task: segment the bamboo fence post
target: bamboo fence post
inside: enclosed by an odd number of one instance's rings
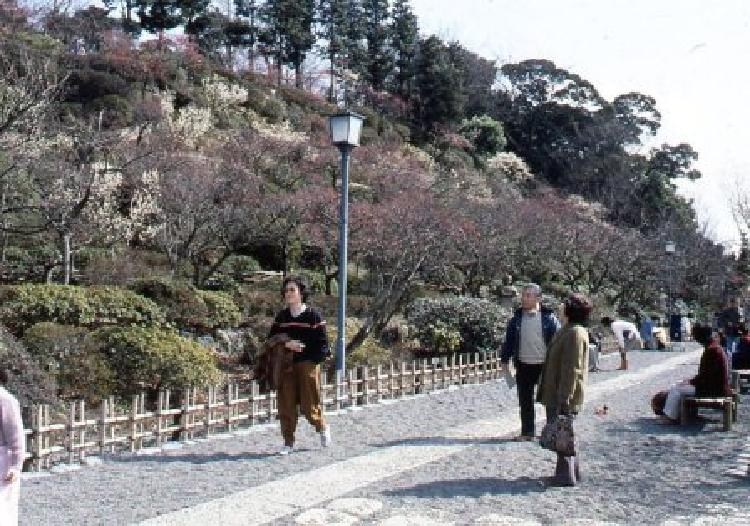
[[[32,408],[32,434],[33,440],[32,444],[33,450],[33,463],[36,471],[40,471],[42,464],[42,439],[43,417],[43,412],[46,405],[40,405]]]
[[[180,418],[180,441],[184,442],[188,440],[188,431],[190,428],[189,416],[191,403],[190,402],[190,396],[192,388],[189,387],[184,389],[182,395]]]
[[[346,391],[347,391],[349,400],[348,401],[350,406],[356,406],[358,397],[358,385],[356,377],[357,367],[349,369],[348,374],[348,385]]]
[[[207,389],[207,394],[205,406],[204,423],[204,429],[207,437],[209,437],[211,433],[211,429],[213,417],[213,406],[215,399],[215,386],[209,385]]]
[[[335,379],[335,410],[336,412],[340,411],[341,407],[340,391],[341,383],[341,379],[343,372],[339,370],[336,370]]]
[[[325,370],[321,370],[320,378],[319,393],[319,397],[321,401],[321,406],[324,411],[326,410],[328,405],[327,402],[327,394],[328,372]]]
[[[250,425],[252,426],[256,424],[257,420],[257,414],[259,390],[259,386],[256,380],[251,380],[251,388],[249,404],[250,413],[249,415]]]
[[[234,417],[233,392],[232,384],[227,384],[224,389],[225,393],[225,398],[224,402],[225,406],[226,414],[225,416],[226,428],[228,432],[232,432],[234,428]]]
[[[363,381],[363,405],[369,405],[370,391],[370,387],[369,383],[370,379],[369,374],[369,369],[368,365],[364,365],[362,369]]]
[[[69,464],[72,464],[74,460],[74,453],[75,449],[74,445],[75,423],[76,402],[72,401],[69,405],[69,410],[67,430],[67,436],[68,460]]]
[[[375,387],[376,403],[381,403],[382,399],[382,388],[381,380],[383,375],[382,372],[382,365],[378,365],[376,369]]]
[[[85,440],[87,428],[88,423],[87,423],[85,415],[85,400],[81,399],[79,402],[79,418],[80,429],[78,433],[79,441],[79,450],[78,457],[79,461],[83,461],[86,455],[86,442]]]

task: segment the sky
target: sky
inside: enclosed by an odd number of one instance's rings
[[[693,200],[699,220],[707,222],[711,236],[717,241],[733,245],[738,236],[728,203],[738,187],[750,187],[750,0],[410,0],[423,34],[435,34],[445,39],[459,41],[467,48],[487,58],[497,59],[500,64],[535,58],[548,59],[592,82],[604,97],[611,101],[617,95],[634,91],[653,96],[662,115],[662,127],[655,142],[689,143],[700,155],[697,167],[704,174],[700,181],[680,185],[680,193]]]

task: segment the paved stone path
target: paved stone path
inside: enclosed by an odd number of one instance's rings
[[[632,371],[591,374],[586,408],[579,420],[586,481],[576,489],[545,488],[542,479],[553,471],[553,455],[532,443],[516,443],[507,439],[519,429],[515,396],[502,381],[448,391],[331,417],[335,445],[323,451],[306,423],[301,426],[300,450],[287,457],[275,456],[280,441],[275,426],[256,429],[228,440],[212,440],[153,457],[127,456],[106,458],[104,464],[68,474],[23,480],[23,524],[306,524],[418,525],[423,524],[656,524],[672,526],[692,524],[750,524],[746,479],[735,474],[746,439],[746,412],[741,405],[740,421],[730,433],[721,432],[718,424],[708,420],[689,428],[661,425],[651,416],[648,402],[653,392],[695,372],[699,353],[632,353]],[[606,403],[610,409],[606,416],[594,416],[594,408]]]

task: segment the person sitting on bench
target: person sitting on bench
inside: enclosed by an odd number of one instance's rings
[[[694,340],[704,346],[704,351],[701,356],[698,374],[694,377],[679,383],[671,387],[668,393],[663,412],[665,417],[673,421],[679,422],[683,396],[709,397],[719,397],[732,396],[732,391],[728,379],[728,363],[723,349],[719,344],[718,340],[712,337],[711,327],[701,326],[696,324],[693,328],[692,335]]]

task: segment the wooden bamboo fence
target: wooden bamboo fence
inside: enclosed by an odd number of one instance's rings
[[[71,401],[63,411],[53,412],[49,405],[39,405],[31,408],[30,429],[25,430],[27,438],[27,457],[35,470],[48,469],[51,465],[61,462],[75,463],[83,461],[89,454],[115,453],[121,451],[136,452],[148,447],[160,447],[169,441],[182,441],[235,431],[242,425],[252,426],[273,421],[277,413],[276,392],[261,392],[257,383],[252,381],[249,393],[241,393],[237,384],[200,388],[186,388],[178,392],[167,390],[158,391],[153,409],[148,408],[146,393],[132,396],[130,400],[117,402],[113,396],[102,400],[98,408],[87,411],[84,400]],[[498,352],[461,354],[432,360],[425,359],[376,367],[358,366],[330,379],[324,371],[321,380],[321,401],[327,412],[367,405],[448,388],[448,386],[486,382],[500,377],[500,362]]]

